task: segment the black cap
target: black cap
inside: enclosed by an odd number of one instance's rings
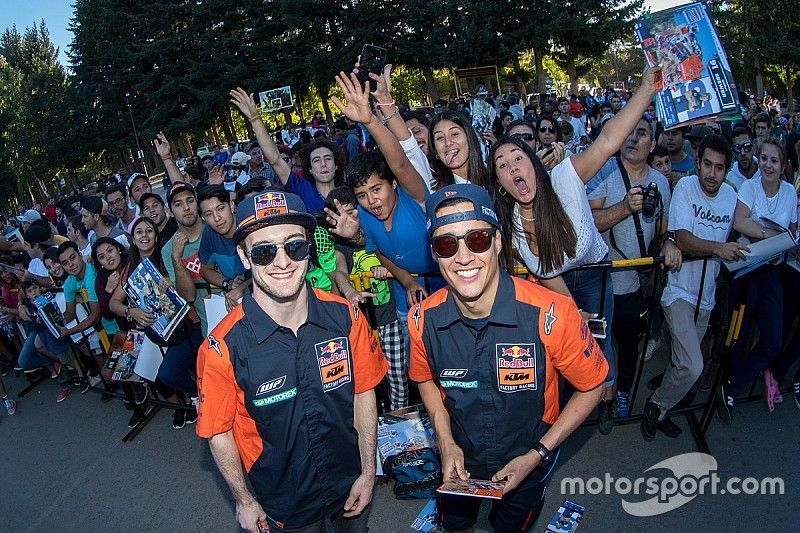
[[[178,194],[184,192],[190,192],[194,196],[196,196],[195,189],[191,184],[184,182],[176,182],[171,188],[168,194],[167,198],[167,202],[171,207],[174,197]]]
[[[100,197],[94,196],[86,196],[81,202],[81,207],[94,214],[102,214],[105,208],[104,201]]]
[[[33,224],[24,232],[24,240],[31,245],[40,244],[44,244],[48,246],[53,246],[54,244],[51,239],[52,235],[50,229],[40,224]]]

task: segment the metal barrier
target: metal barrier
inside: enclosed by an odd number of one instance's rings
[[[708,390],[708,396],[704,401],[685,406],[677,406],[667,413],[672,416],[684,416],[698,451],[709,453],[709,448],[706,437],[716,406],[716,393],[722,380],[730,350],[740,340],[741,330],[746,309],[742,303],[732,309],[721,350],[713,350],[704,357],[704,372],[713,371],[712,385]],[[630,259],[606,260],[577,267],[571,270],[584,270],[601,269],[608,270],[639,269],[652,267],[654,277],[651,290],[647,297],[647,319],[644,333],[650,332],[653,324],[654,311],[660,306],[658,277],[662,273],[658,267],[664,263],[664,256]],[[647,343],[645,338],[638,355],[634,380],[631,390],[630,405],[634,406],[639,390],[645,362]],[[702,288],[705,283],[709,258],[685,256],[682,262],[703,261],[702,275],[698,289],[698,304],[695,309],[695,321],[700,309],[699,304],[702,295]],[[362,292],[369,287],[372,276],[370,271],[350,275],[351,282],[357,291]],[[642,420],[643,412],[623,418],[614,418],[614,425],[638,423]],[[754,395],[752,389],[749,395],[736,401],[743,403],[760,399],[762,395]],[[521,267],[514,270],[513,275],[530,275],[527,269]],[[601,309],[603,308],[606,280],[604,275],[601,296]],[[583,425],[588,426],[596,425],[596,420],[586,420]],[[702,374],[695,386],[703,379]],[[698,420],[696,413],[701,414]]]

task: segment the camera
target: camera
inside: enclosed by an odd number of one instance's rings
[[[651,182],[646,186],[638,186],[643,196],[643,202],[641,210],[642,215],[646,218],[651,219],[656,215],[661,204],[661,194],[655,182]]]

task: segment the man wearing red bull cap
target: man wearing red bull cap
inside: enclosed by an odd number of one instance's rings
[[[208,439],[212,454],[236,501],[236,517],[243,530],[255,531],[323,532],[329,519],[337,532],[365,532],[374,485],[377,413],[374,389],[386,373],[387,363],[362,313],[344,299],[309,287],[305,279],[316,221],[296,194],[280,192],[264,192],[242,201],[237,208],[237,230],[233,237],[242,263],[252,272],[253,286],[240,303],[209,335],[199,351],[197,366],[199,397],[197,435]],[[251,494],[244,480],[245,471],[256,494]]]
[[[495,532],[529,531],[543,507],[545,487],[551,476],[559,445],[584,421],[598,403],[608,370],[607,362],[572,300],[533,283],[512,277],[498,267],[501,244],[500,225],[486,190],[473,184],[451,185],[435,192],[426,203],[431,248],[448,286],[430,296],[408,315],[411,346],[409,378],[419,383],[419,390],[434,427],[441,452],[444,478],[506,480],[503,499],[495,500],[489,517]],[[471,531],[478,517],[481,499],[441,494],[439,503],[442,525],[446,531]],[[558,385],[560,373],[577,391],[560,412]]]

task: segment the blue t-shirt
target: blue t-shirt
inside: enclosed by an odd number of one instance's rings
[[[65,303],[76,302],[76,295],[80,293],[83,301],[90,302],[99,302],[95,290],[95,285],[96,273],[92,263],[87,263],[85,269],[83,278],[79,280],[73,275],[69,275],[64,282],[63,288]]]
[[[684,159],[677,163],[673,162],[671,166],[673,172],[676,176],[676,179],[680,179],[680,178],[693,172],[695,168],[695,162],[691,155],[687,153],[684,158]]]
[[[392,229],[387,232],[383,222],[361,207],[358,207],[361,225],[366,237],[365,248],[367,252],[378,251],[399,267],[411,273],[428,273],[438,271],[438,265],[432,256],[427,235],[427,217],[421,206],[399,186],[397,192],[397,204],[392,215]],[[397,280],[392,279],[392,292],[398,311],[407,313],[406,290]],[[441,277],[435,279],[441,282]],[[439,282],[436,288],[443,284]]]
[[[198,256],[201,264],[205,265],[214,266],[226,278],[233,278],[240,275],[244,275],[245,269],[238,255],[235,245],[232,240],[225,237],[213,230],[210,226],[206,225],[203,229],[198,252]]]
[[[325,205],[325,198],[320,194],[315,186],[309,180],[299,177],[293,169],[288,176],[286,187],[287,189],[300,197],[303,201],[306,208],[309,213],[322,213]]]

